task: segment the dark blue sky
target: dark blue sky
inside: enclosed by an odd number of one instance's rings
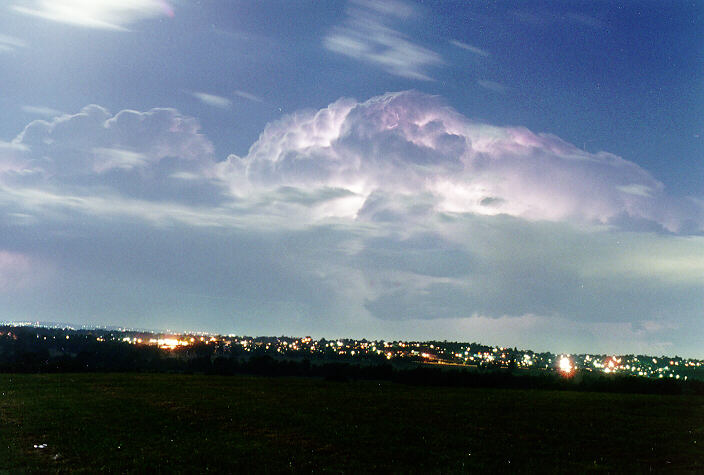
[[[0,233],[0,320],[20,318],[271,333],[397,337],[458,337],[552,348],[700,352],[704,279],[704,113],[704,5],[700,2],[590,2],[340,1],[12,0],[0,8],[0,206],[5,217]]]

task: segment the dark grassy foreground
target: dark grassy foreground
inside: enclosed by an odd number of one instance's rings
[[[0,379],[0,468],[11,471],[158,471],[201,472],[206,470],[263,472],[316,471],[351,472],[419,472],[501,471],[560,472],[600,469],[612,472],[704,471],[704,397],[612,394],[576,392],[422,387],[371,381],[340,383],[312,379],[152,374],[68,374],[34,375],[1,374]],[[47,444],[46,448],[33,448],[34,444]]]

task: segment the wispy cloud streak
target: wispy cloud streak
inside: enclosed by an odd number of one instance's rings
[[[256,95],[241,90],[237,90],[233,92],[237,96],[250,101],[262,103],[263,102],[262,98]]]
[[[442,65],[444,61],[439,54],[414,42],[406,35],[391,25],[414,14],[413,8],[401,2],[385,2],[369,0],[351,2],[347,10],[347,18],[343,24],[334,28],[323,40],[324,47],[333,52],[374,65],[392,74],[406,78],[426,81],[432,79],[427,70],[432,67]]]
[[[228,98],[221,96],[203,92],[193,92],[192,95],[204,104],[206,105],[223,109],[227,109],[231,106],[231,102]]]
[[[0,52],[9,52],[14,51],[18,48],[25,48],[28,44],[23,40],[17,37],[1,34],[0,35]]]
[[[491,55],[488,51],[478,47],[470,45],[466,43],[456,40],[452,40],[449,42],[453,45],[462,49],[483,57],[488,57]]]
[[[21,108],[22,111],[28,114],[43,116],[48,117],[54,117],[62,114],[61,112],[55,109],[49,107],[41,106],[24,105]]]

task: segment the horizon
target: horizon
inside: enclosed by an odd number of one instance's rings
[[[357,0],[330,3],[273,1],[199,5],[183,0],[140,0],[126,4],[105,0],[13,0],[0,8],[0,197],[0,319],[10,321],[73,321],[79,324],[155,328],[201,328],[214,333],[330,335],[388,340],[489,341],[505,346],[566,353],[682,355],[704,359],[704,85],[704,4],[522,2],[515,4]]]
[[[314,341],[354,341],[383,342],[392,343],[396,342],[413,343],[442,343],[476,345],[501,349],[515,349],[519,352],[527,352],[539,354],[549,354],[567,356],[602,356],[607,358],[625,356],[642,356],[660,358],[677,358],[687,360],[704,361],[704,358],[689,355],[671,354],[620,353],[608,352],[603,353],[588,351],[554,351],[549,348],[538,349],[513,345],[504,345],[493,342],[484,342],[477,340],[426,339],[406,339],[353,337],[340,335],[334,336],[316,336],[308,334],[279,334],[250,334],[227,332],[217,332],[193,329],[179,330],[166,328],[158,329],[137,328],[115,325],[96,326],[88,324],[74,324],[70,322],[60,322],[0,321],[0,326],[19,328],[35,328],[48,330],[116,332],[130,334],[147,334],[169,336],[180,336],[191,335],[250,338],[254,339],[269,338],[299,339],[310,338]]]
[[[95,370],[103,355],[116,351],[145,351],[142,370],[164,368],[158,364],[150,367],[153,350],[157,349],[161,358],[198,359],[202,362],[199,370],[211,375],[214,365],[222,369],[229,364],[233,371],[239,363],[256,365],[257,357],[269,357],[268,361],[300,364],[302,368],[310,368],[311,361],[336,361],[361,367],[370,362],[374,365],[411,365],[418,369],[426,365],[450,368],[502,370],[514,375],[514,371],[551,371],[566,379],[588,373],[646,379],[675,381],[702,380],[701,370],[704,360],[677,355],[609,354],[542,351],[529,348],[506,347],[477,341],[397,340],[346,338],[327,339],[308,336],[259,336],[198,332],[155,331],[130,328],[109,328],[73,327],[66,324],[42,325],[23,322],[16,325],[0,325],[0,336],[6,348],[3,369],[13,371],[48,369],[78,369],[71,362],[81,358],[80,370]],[[47,357],[38,366],[26,365],[37,351],[44,351]],[[211,356],[204,358],[204,352],[209,352]]]

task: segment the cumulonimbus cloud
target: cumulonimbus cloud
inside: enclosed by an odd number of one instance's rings
[[[408,326],[419,329],[415,337],[494,338],[519,321],[527,325],[512,342],[546,342],[546,328],[560,321],[560,335],[592,332],[592,342],[600,342],[609,327],[641,339],[638,349],[661,348],[665,341],[685,342],[691,352],[700,351],[703,254],[701,201],[670,198],[659,181],[632,161],[604,152],[588,153],[550,134],[534,133],[522,127],[494,126],[470,120],[434,96],[410,91],[386,94],[363,101],[341,99],[320,110],[289,115],[268,125],[246,155],[219,161],[197,121],[172,109],[112,112],[90,105],[78,113],[31,122],[13,141],[0,142],[0,306],[56,319],[56,309],[69,308],[81,322],[94,317],[96,299],[105,318],[150,327],[145,315],[162,315],[165,322],[229,331],[313,333],[319,335],[408,336]],[[41,282],[44,298],[2,291],[3,281],[37,275],[37,268],[60,269]]]
[[[665,194],[663,184],[635,163],[606,152],[589,153],[550,134],[533,132],[523,127],[500,127],[472,121],[444,104],[439,98],[412,91],[386,94],[363,102],[342,99],[319,111],[291,115],[269,125],[244,157],[232,156],[219,165],[221,177],[230,183],[234,195],[279,186],[343,189],[351,192],[340,210],[341,215],[357,216],[381,196],[413,195],[426,197],[436,212],[494,215],[503,214],[530,220],[563,221],[592,224],[612,224],[626,227],[630,224],[648,222],[671,232],[702,230],[701,209],[692,203],[676,203]]]

